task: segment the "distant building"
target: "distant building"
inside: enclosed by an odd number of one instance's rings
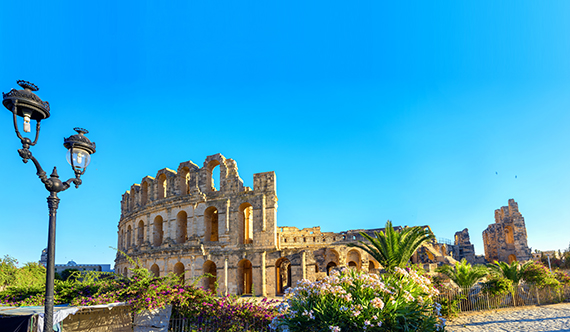
[[[55,264],[55,273],[59,273],[67,269],[75,269],[81,271],[87,271],[110,272],[115,272],[111,268],[111,264],[78,264],[72,260],[65,264]],[[39,264],[45,267],[47,266],[47,248],[42,250],[41,258]]]
[[[78,264],[72,260],[65,264],[55,264],[55,272],[60,273],[67,269],[75,269],[79,271],[87,271],[108,272],[112,272],[110,264]]]

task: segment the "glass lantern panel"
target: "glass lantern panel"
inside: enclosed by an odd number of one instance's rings
[[[84,169],[89,165],[90,161],[90,154],[86,151],[80,148],[73,148],[73,161],[73,165],[75,168]],[[69,149],[66,155],[66,159],[71,166],[71,161],[70,157],[71,151],[72,149]]]

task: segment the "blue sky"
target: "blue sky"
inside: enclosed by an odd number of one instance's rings
[[[98,148],[79,188],[60,193],[57,230],[56,263],[113,263],[115,252],[108,247],[116,245],[121,195],[135,183],[165,167],[176,169],[180,162],[191,160],[201,166],[206,156],[219,153],[236,160],[245,184],[251,186],[254,172],[276,171],[279,201],[278,225],[308,227],[320,225],[324,231],[382,227],[389,218],[396,225],[430,225],[437,236],[451,239],[455,232],[468,227],[478,255],[483,253],[481,232],[494,221],[494,211],[514,197],[526,221],[530,248],[546,250],[567,248],[570,241],[569,178],[570,70],[570,3],[556,0],[547,5],[533,1],[412,2],[276,1],[155,2],[151,1],[43,2],[5,2],[0,27],[0,91],[8,92],[19,78],[39,85],[38,95],[51,103],[52,116],[43,122],[39,143],[31,150],[47,170],[56,165],[62,178],[72,177],[62,144],[75,126],[86,127]],[[0,113],[0,171],[6,179],[0,198],[2,203],[0,255],[11,255],[22,262],[37,261],[47,241],[47,193],[30,164],[23,164],[17,153],[19,143],[13,131],[10,112]]]

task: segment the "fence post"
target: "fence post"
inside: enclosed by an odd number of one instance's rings
[[[537,288],[534,284],[533,286],[535,289],[536,294],[537,298],[537,302],[539,306],[540,304],[540,300],[539,296],[538,287]]]
[[[488,310],[491,310],[490,306],[489,295],[490,294],[486,293],[485,294],[487,300]]]

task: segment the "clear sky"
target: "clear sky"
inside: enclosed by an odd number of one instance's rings
[[[348,1],[61,1],[10,1],[3,3],[0,24],[0,91],[8,92],[20,78],[39,85],[38,95],[51,103],[51,117],[43,122],[39,143],[31,150],[49,173],[54,165],[63,179],[73,175],[66,161],[62,138],[73,134],[72,127],[86,127],[98,147],[81,185],[60,194],[57,229],[56,263],[113,263],[116,248],[121,195],[133,184],[165,167],[176,169],[180,162],[191,160],[201,167],[206,156],[219,153],[236,160],[245,185],[251,186],[254,172],[276,171],[279,201],[278,226],[320,227],[325,231],[383,227],[388,218],[396,225],[430,225],[437,236],[452,239],[455,232],[468,227],[478,255],[484,253],[481,232],[494,221],[494,211],[514,197],[526,221],[529,247],[544,250],[567,248],[570,241],[570,155],[570,3],[566,1],[426,1],[420,2]],[[0,255],[11,255],[22,262],[38,260],[47,242],[47,192],[37,177],[32,163],[23,164],[18,155],[19,142],[13,131],[11,113],[0,110],[0,172],[5,179],[0,195]]]

